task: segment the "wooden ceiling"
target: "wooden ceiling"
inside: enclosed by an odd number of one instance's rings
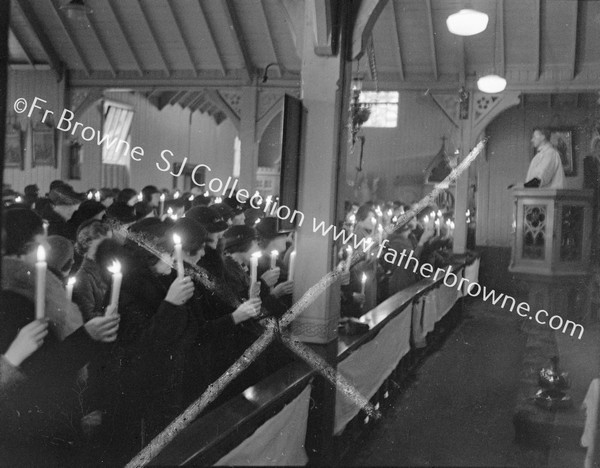
[[[14,68],[51,67],[60,76],[68,72],[69,87],[101,87],[137,89],[147,93],[158,107],[176,104],[225,118],[205,93],[206,89],[248,85],[254,80],[261,85],[265,69],[270,64],[266,86],[297,88],[300,84],[303,0],[84,0],[92,10],[87,23],[71,21],[60,7],[69,0],[11,0],[9,43],[10,62]],[[471,6],[488,14],[490,19],[486,32],[462,39],[447,32],[446,17],[467,5],[464,0],[382,0],[383,9],[373,29],[372,44],[353,68],[355,74],[365,76],[368,86],[389,89],[457,89],[462,83],[471,87],[478,76],[494,71],[507,77],[509,88],[528,92],[591,91],[600,89],[600,0],[470,0]]]

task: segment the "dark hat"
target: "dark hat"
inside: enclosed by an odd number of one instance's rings
[[[219,203],[211,206],[212,210],[213,209],[219,213],[223,219],[227,220],[232,218],[236,215],[234,211],[231,207],[224,203]]]
[[[87,200],[82,202],[78,209],[73,215],[70,221],[78,225],[85,221],[90,219],[106,210],[106,207],[101,203],[94,200]]]
[[[208,236],[207,230],[197,221],[191,218],[186,217],[177,220],[171,228],[170,231],[172,234],[176,234],[180,236],[183,249],[189,251],[197,250],[204,244]]]
[[[76,205],[81,203],[85,199],[85,195],[75,192],[69,185],[64,184],[56,186],[50,191],[49,196],[50,201],[55,205]]]
[[[50,250],[47,255],[47,262],[49,267],[56,271],[63,272],[61,271],[69,270],[73,263],[74,259],[74,248],[72,243],[67,239],[58,235],[52,235],[47,238],[47,241],[50,246]]]
[[[19,255],[25,253],[23,249],[26,243],[32,241],[34,236],[40,234],[44,234],[43,219],[36,213],[30,209],[18,208],[13,209],[7,209],[4,214],[4,221],[3,225],[6,235],[4,248],[7,255]]]
[[[258,234],[256,230],[250,227],[243,225],[235,225],[226,230],[223,236],[223,242],[225,250],[229,250],[236,246],[248,241],[255,239],[258,239]]]
[[[283,230],[279,229],[279,219],[275,217],[265,217],[256,225],[256,229],[261,237],[264,239],[272,239],[279,236],[289,234],[292,230]]]
[[[39,187],[35,184],[31,184],[33,185],[27,185],[24,189],[24,194],[27,195],[37,195],[39,191]]]
[[[223,203],[230,207],[234,212],[234,216],[243,213],[246,208],[246,207],[244,203],[240,203],[236,198],[232,197],[228,197],[223,200]]]
[[[149,203],[145,202],[138,202],[133,206],[135,214],[138,219],[144,218],[148,215],[153,212],[153,208]]]
[[[264,212],[260,209],[253,208],[249,208],[244,211],[245,217],[245,225],[252,227],[255,227],[260,220],[261,222],[264,217]]]
[[[144,196],[150,196],[155,193],[161,193],[156,186],[152,185],[146,185],[142,190],[142,194],[143,192]]]
[[[194,219],[200,223],[210,233],[220,232],[225,231],[228,227],[228,225],[218,212],[210,207],[201,206],[197,206],[192,208],[185,213],[185,217]]]
[[[138,219],[135,214],[134,208],[126,204],[122,203],[113,203],[107,208],[106,214],[107,218],[113,219],[120,222],[125,224],[133,222]]]

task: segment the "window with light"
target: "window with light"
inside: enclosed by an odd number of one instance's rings
[[[399,100],[399,91],[362,91],[359,97],[359,102],[369,104],[371,112],[369,118],[363,125],[363,127],[394,128],[397,127],[397,123]]]

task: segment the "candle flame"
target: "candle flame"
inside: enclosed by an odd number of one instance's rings
[[[424,218],[424,223],[428,223],[429,221],[429,216],[426,215]]]
[[[168,216],[173,215],[173,211],[172,207],[169,207],[167,211],[167,214],[170,215]]]
[[[193,196],[195,195],[189,195],[191,196],[187,199],[190,201],[193,201],[195,197]]]
[[[174,233],[173,236],[173,241],[177,246],[177,244],[181,244],[181,238],[178,234]]]
[[[69,277],[68,281],[68,285],[74,285],[76,282],[76,278],[74,277]]]
[[[93,196],[92,192],[89,192],[87,195],[87,199],[90,200],[94,197]]]
[[[260,252],[256,252],[250,256],[254,259],[257,259],[261,257],[262,256],[262,252],[258,251]]]
[[[378,226],[378,230],[379,232],[383,232],[383,228],[381,224],[379,225]]]
[[[398,216],[394,216],[392,219],[392,222],[395,223],[396,223],[398,218],[396,217]]]
[[[139,193],[137,197],[138,201],[140,201],[140,203],[143,199],[143,194],[141,193]]]
[[[121,265],[119,261],[115,259],[110,267],[108,267],[109,272],[114,273],[112,274],[117,274],[121,272]]]
[[[272,250],[271,253],[271,255],[277,257],[279,253],[277,250]]]
[[[346,249],[349,254],[352,254],[353,250],[351,246],[348,246],[347,249]]]
[[[22,202],[22,198],[19,196],[18,195],[15,199],[16,204],[17,203],[21,203]]]
[[[349,219],[350,223],[355,224],[356,220],[356,216],[353,214],[349,216]]]
[[[207,191],[204,193],[204,197],[209,197],[210,195],[209,191]]]
[[[178,199],[180,196],[180,192],[178,191],[177,190],[174,194],[174,199]]]
[[[222,202],[222,198],[221,197],[217,197],[215,200],[215,204],[216,202],[217,204]]]
[[[438,210],[437,215],[440,219],[442,216],[442,211],[440,210]]]
[[[389,217],[390,216],[391,217],[393,213],[392,209],[389,209],[387,213]]]
[[[255,225],[259,223],[260,223],[261,219],[259,217],[257,220],[256,218]]]
[[[366,273],[363,273],[361,279],[361,281],[363,284],[366,283],[367,277]]]
[[[165,200],[165,194],[163,194],[165,193],[161,194],[159,198],[161,202],[164,202]]]
[[[101,195],[102,194],[98,191],[95,192],[95,197],[96,201],[100,201]]]
[[[43,246],[41,245],[39,245],[37,251],[37,261],[40,262],[44,262],[46,259],[46,252]]]

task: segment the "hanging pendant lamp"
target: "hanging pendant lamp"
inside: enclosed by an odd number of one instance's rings
[[[463,9],[458,12],[451,15],[447,18],[446,23],[449,31],[455,35],[464,36],[470,36],[478,34],[482,32],[486,29],[489,19],[487,14],[471,9]]]

